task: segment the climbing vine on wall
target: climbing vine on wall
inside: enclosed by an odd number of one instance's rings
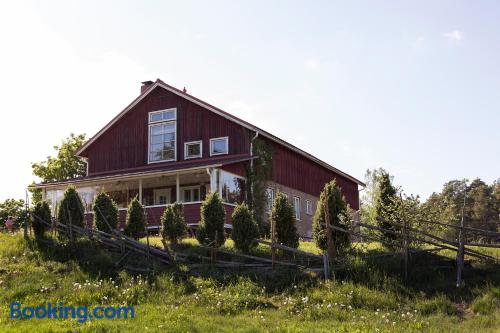
[[[254,157],[257,157],[253,162],[253,168],[249,165],[246,172],[247,174],[247,185],[246,189],[247,193],[247,202],[248,206],[253,212],[256,220],[259,226],[259,232],[263,235],[268,233],[269,228],[265,220],[265,216],[267,197],[266,193],[267,183],[271,178],[272,170],[272,149],[265,141],[257,137],[253,142],[252,148]]]

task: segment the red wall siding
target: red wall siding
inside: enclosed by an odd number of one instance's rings
[[[144,167],[148,165],[148,113],[152,111],[176,107],[177,111],[177,161],[184,161],[184,142],[199,140],[203,140],[203,158],[209,158],[209,142],[210,138],[229,136],[229,155],[249,154],[249,133],[245,128],[170,92],[158,87],[155,90],[126,114],[89,147],[85,154],[88,158],[89,164],[89,175],[110,172],[114,170],[120,170]],[[176,162],[154,163],[155,169],[167,165],[171,165]]]
[[[191,204],[184,204],[184,210],[185,220],[187,224],[195,223],[199,223],[200,219],[200,208],[201,204],[197,203]],[[151,207],[146,209],[147,217],[147,222],[148,226],[161,226],[161,217],[166,207]],[[225,223],[232,224],[231,216],[234,210],[233,206],[225,204],[224,206],[226,213]],[[119,227],[124,229],[126,218],[126,210],[119,210]],[[90,228],[93,224],[93,213],[86,213],[85,216],[87,224]]]
[[[238,175],[242,177],[246,177],[247,175],[247,171],[246,173],[247,167],[248,167],[250,162],[244,161],[246,162],[242,162],[225,165],[222,166],[222,169],[228,172]]]
[[[342,176],[338,175],[332,171],[306,158],[283,146],[273,142],[268,141],[272,148],[273,152],[273,158],[272,177],[274,181],[285,186],[293,188],[318,197],[325,184],[333,179],[335,179],[351,208],[359,210],[359,196],[358,187],[356,183]]]

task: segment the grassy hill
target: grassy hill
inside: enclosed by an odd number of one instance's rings
[[[210,268],[166,267],[147,263],[142,257],[131,257],[122,265],[114,265],[120,255],[100,249],[87,240],[80,240],[74,247],[51,238],[39,244],[34,241],[27,242],[19,235],[0,234],[0,311],[0,332],[44,332],[48,331],[115,332],[133,331],[148,332],[258,332],[263,331],[284,332],[500,332],[500,266],[469,261],[464,273],[465,287],[454,288],[454,262],[446,258],[428,255],[414,256],[412,260],[411,282],[406,286],[401,282],[399,257],[386,256],[374,245],[353,256],[336,274],[336,280],[326,283],[306,273],[282,269],[260,273],[251,271],[211,270]],[[31,306],[43,305],[49,302],[81,306],[114,305],[135,305],[135,319],[91,319],[82,324],[75,320],[34,319],[26,320],[9,320],[9,304],[14,301]],[[303,249],[316,250],[309,244],[302,244]]]

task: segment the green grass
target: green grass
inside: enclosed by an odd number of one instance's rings
[[[378,246],[358,247],[359,252],[348,259],[343,268],[336,271],[336,281],[326,283],[308,274],[299,271],[279,269],[259,274],[251,270],[235,272],[228,270],[204,268],[189,269],[185,266],[170,268],[146,263],[142,257],[130,257],[124,266],[150,268],[150,273],[143,275],[132,274],[124,267],[115,267],[114,263],[121,255],[102,250],[83,238],[74,247],[49,238],[45,243],[26,242],[19,233],[15,236],[0,234],[0,311],[0,332],[44,332],[48,331],[115,332],[131,331],[148,332],[349,332],[498,332],[500,328],[500,267],[473,261],[464,270],[465,287],[455,288],[453,262],[449,259],[436,256],[413,257],[411,279],[408,285],[402,284],[399,257],[377,256],[384,251]],[[135,305],[136,318],[131,320],[90,320],[82,324],[74,320],[9,320],[9,303],[16,300],[25,305],[35,306],[53,302],[63,302],[67,305]],[[195,241],[187,239],[182,246],[197,252]],[[317,251],[313,244],[301,244],[302,250]],[[229,240],[225,247],[232,250],[232,244]],[[152,244],[159,239],[150,238]]]

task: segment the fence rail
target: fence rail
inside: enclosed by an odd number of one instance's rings
[[[294,267],[313,272],[324,274],[325,278],[329,278],[332,270],[330,266],[332,257],[328,255],[329,251],[322,255],[310,253],[280,244],[276,240],[273,227],[270,240],[256,239],[257,243],[270,248],[271,252],[271,258],[265,258],[249,254],[238,253],[210,246],[200,245],[199,248],[209,251],[209,256],[169,251],[167,244],[163,241],[164,249],[149,245],[149,235],[146,244],[125,235],[121,232],[110,227],[111,233],[104,232],[96,229],[61,223],[44,221],[35,216],[40,221],[51,228],[68,235],[71,241],[78,235],[87,237],[91,240],[122,253],[122,257],[117,261],[116,265],[120,265],[133,253],[155,260],[163,264],[186,263],[193,268],[206,266],[207,262],[214,267],[225,268],[250,268],[259,270],[274,269],[277,264],[286,267]],[[399,249],[404,263],[404,275],[407,280],[410,259],[410,255],[421,252],[433,253],[437,251],[448,250],[456,253],[457,269],[457,286],[461,283],[460,279],[465,255],[487,261],[499,261],[494,256],[471,249],[470,247],[500,248],[500,244],[466,242],[465,232],[484,234],[488,237],[499,237],[500,233],[474,228],[453,225],[440,222],[422,221],[427,224],[432,224],[457,230],[461,235],[457,241],[451,241],[408,225],[404,222],[390,221],[378,217],[377,219],[392,227],[391,229],[360,222],[356,222],[352,228],[348,229],[332,224],[322,224],[333,232],[339,232],[348,234],[352,237],[378,242],[391,248]],[[356,228],[361,227],[375,232],[394,236],[398,240],[392,243],[379,236],[364,234]],[[277,250],[290,254],[289,261],[277,258]],[[228,260],[217,259],[217,253],[223,254]],[[419,243],[430,248],[417,248],[414,243]],[[332,242],[328,242],[328,247],[333,246]],[[193,258],[202,262],[192,262]],[[400,254],[395,251],[392,255]]]

